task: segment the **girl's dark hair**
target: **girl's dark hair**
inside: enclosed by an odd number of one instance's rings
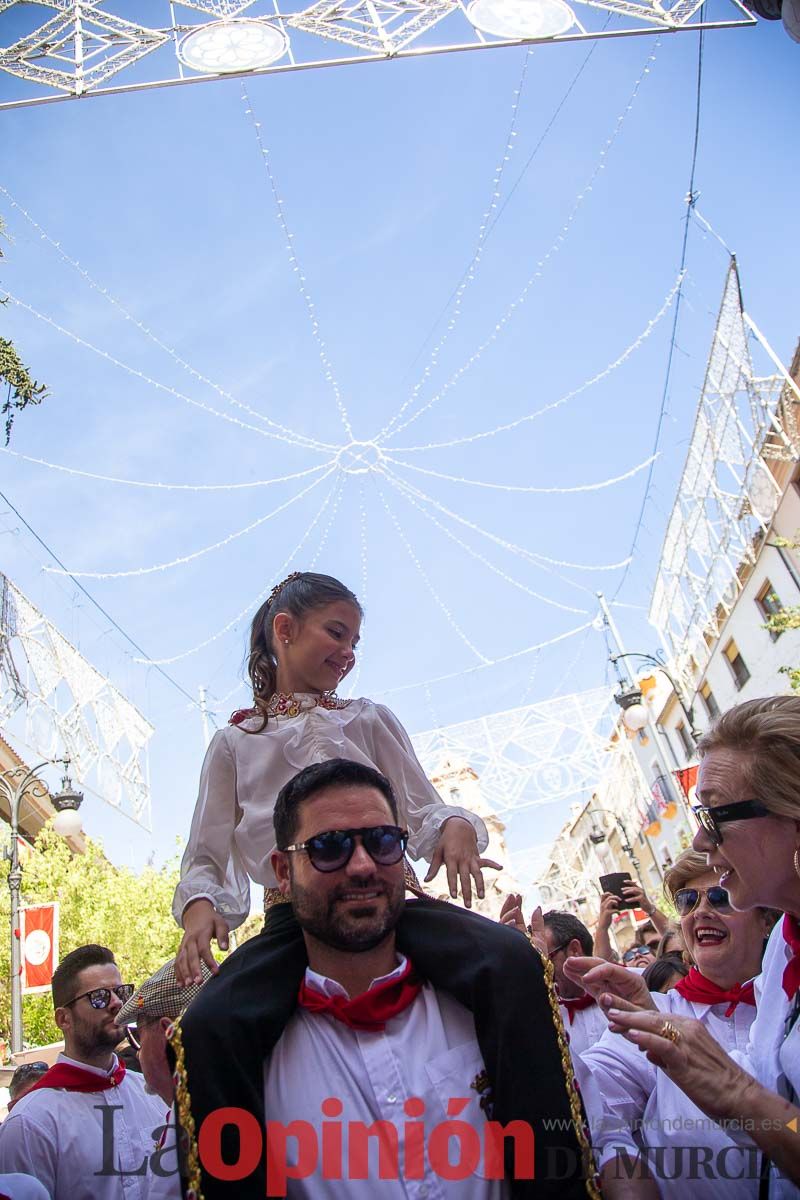
[[[363,611],[354,593],[343,584],[331,576],[309,572],[296,572],[277,586],[256,613],[251,626],[250,647],[247,668],[253,691],[254,708],[263,718],[262,731],[268,720],[267,707],[270,697],[276,693],[277,661],[273,645],[273,620],[278,613],[284,612],[301,619],[310,611],[338,601],[348,601],[363,617]]]
[[[673,976],[686,977],[689,972],[689,968],[683,961],[682,956],[675,954],[665,954],[649,965],[642,974],[642,978],[650,992],[659,992],[672,980]]]

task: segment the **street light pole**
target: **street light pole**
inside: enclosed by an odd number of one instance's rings
[[[620,660],[628,658],[640,659],[657,670],[667,678],[687,722],[692,739],[697,743],[703,733],[695,726],[694,706],[691,704],[687,705],[675,679],[667,669],[664,663],[658,656],[640,652],[627,652],[611,655],[610,661],[615,664]]]
[[[622,834],[623,839],[622,844],[623,851],[628,857],[632,863],[637,873],[637,877],[641,883],[641,863],[634,851],[633,847],[625,826],[621,818],[611,811],[603,808],[589,809],[589,815],[592,816],[597,813],[601,813],[612,817]],[[590,834],[590,840],[594,841],[596,836],[598,844],[600,840],[598,834],[594,837]],[[605,840],[605,834],[601,840]]]
[[[38,774],[41,769],[56,762],[62,762],[68,773],[70,759],[44,760],[31,770],[21,766],[0,774],[0,785],[9,803],[10,815],[11,844],[5,855],[10,863],[8,878],[10,898],[11,964],[11,1051],[15,1055],[23,1050],[21,973],[22,965],[22,953],[19,918],[22,873],[19,860],[19,815],[22,801],[28,790],[42,800],[50,795],[49,790]],[[83,797],[70,789],[69,774],[65,774],[62,794],[65,806],[77,808]]]
[[[669,781],[672,776],[672,770],[668,762],[662,743],[662,735],[645,706],[647,717],[646,728],[651,738],[662,774]],[[598,599],[605,623],[617,647],[618,654],[611,656],[612,660],[625,660],[629,657],[622,642],[620,634],[614,621],[603,593],[597,592]],[[631,671],[626,662],[625,669],[632,688],[637,688],[636,682]],[[620,669],[617,663],[618,673]]]

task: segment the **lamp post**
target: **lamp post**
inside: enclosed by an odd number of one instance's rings
[[[648,664],[665,676],[670,684],[686,720],[693,741],[697,743],[702,733],[697,728],[695,723],[694,708],[692,704],[687,705],[675,679],[667,669],[662,657],[658,654],[654,655],[640,652],[627,652],[610,655],[610,660],[615,666],[618,660],[630,658],[638,659]],[[617,697],[618,702],[624,710],[626,706],[622,702],[622,697]],[[641,691],[638,698],[641,703]]]
[[[622,849],[632,863],[637,873],[637,878],[641,884],[641,863],[634,851],[625,825],[617,815],[609,810],[601,808],[589,810],[588,815],[593,817],[599,813],[610,816],[615,822],[622,835]],[[599,845],[606,841],[606,833],[594,824],[588,838],[594,846]]]
[[[9,804],[10,814],[11,845],[4,853],[10,864],[8,879],[10,895],[11,960],[11,1054],[20,1053],[23,1049],[22,1026],[21,947],[19,920],[20,897],[22,874],[19,861],[19,815],[22,801],[27,792],[40,799],[49,797],[49,790],[37,773],[44,767],[52,764],[51,760],[45,760],[32,769],[20,766],[0,774],[0,786]],[[72,836],[80,830],[81,822],[77,811],[84,796],[73,788],[69,774],[69,759],[62,759],[65,772],[62,778],[62,790],[50,797],[57,812],[53,827],[60,836]]]
[[[619,689],[615,699],[623,712],[623,722],[629,731],[648,730],[662,777],[672,788],[672,773],[662,741],[664,735],[653,719],[646,705],[642,704],[642,694],[627,663],[628,655],[603,593],[597,593],[604,625],[617,647],[617,653],[609,656],[617,674]],[[688,803],[682,790],[676,787],[675,791],[682,809],[685,822],[691,831],[692,827]],[[627,683],[623,676],[623,666],[627,677]]]

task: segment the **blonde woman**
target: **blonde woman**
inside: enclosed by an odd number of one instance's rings
[[[727,1055],[701,1022],[673,1014],[666,1022],[661,1012],[633,1010],[623,999],[605,1004],[612,1024],[712,1119],[742,1123],[761,1152],[770,1200],[800,1196],[800,966],[800,697],[784,696],[746,702],[724,714],[699,742],[700,766],[695,813],[701,828],[693,841],[738,911],[766,905],[786,913],[773,930],[756,987],[757,1016],[752,1027],[744,1066]],[[604,986],[601,978],[591,970],[584,978],[585,986]]]
[[[758,1196],[758,1163],[748,1147],[738,1147],[695,1106],[689,1104],[682,1090],[629,1042],[608,1030],[598,1042],[583,1053],[577,1072],[586,1103],[602,1175],[604,1194],[612,1200],[624,1194],[629,1171],[646,1178],[649,1170],[657,1177],[661,1197],[683,1199],[690,1185],[692,1200],[714,1200],[723,1194],[739,1200]],[[691,850],[685,851],[665,874],[665,893],[679,913],[681,936],[696,966],[668,992],[646,994],[646,982],[626,971],[630,998],[651,1008],[656,1022],[688,1020],[698,1023],[721,1050],[745,1051],[755,1013],[753,978],[759,973],[765,943],[773,915],[761,908],[737,913],[703,855]],[[620,968],[605,966],[605,985],[614,988]],[[698,1178],[698,1161],[707,1163]]]

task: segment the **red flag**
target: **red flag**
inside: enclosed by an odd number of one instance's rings
[[[694,802],[697,782],[698,770],[697,764],[675,771],[676,776],[684,794],[690,802]]]
[[[28,994],[46,992],[50,990],[53,972],[58,961],[59,907],[57,902],[21,907],[19,911],[22,972],[21,973],[22,991]]]

